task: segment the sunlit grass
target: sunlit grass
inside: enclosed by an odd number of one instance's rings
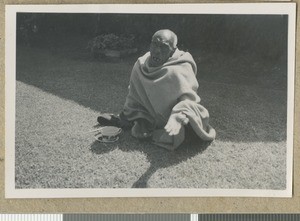
[[[273,88],[272,65],[261,62],[252,67],[250,61],[224,56],[216,60],[208,58],[198,62],[200,87],[199,92],[203,105],[210,111],[211,123],[217,132],[217,139],[210,145],[199,142],[186,141],[179,149],[173,152],[165,150],[146,142],[140,142],[131,137],[129,132],[124,132],[117,143],[103,144],[94,140],[93,135],[84,133],[92,129],[100,112],[118,113],[122,108],[126,96],[130,73],[135,57],[119,61],[95,61],[86,54],[67,51],[50,52],[44,49],[20,48],[18,52],[17,61],[16,146],[16,188],[118,188],[143,187],[218,188],[277,189],[286,189],[286,92],[284,86],[284,75],[277,71],[276,79],[277,87]],[[257,73],[251,77],[254,70],[261,71],[260,75]],[[242,70],[241,75],[231,70]],[[214,62],[218,63],[218,68],[214,70]],[[260,80],[270,78],[270,82]],[[235,64],[231,59],[237,59]]]

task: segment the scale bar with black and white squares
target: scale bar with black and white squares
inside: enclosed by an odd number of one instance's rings
[[[0,214],[0,221],[300,221],[300,214]]]

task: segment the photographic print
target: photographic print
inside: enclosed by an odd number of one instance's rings
[[[221,4],[77,5],[6,5],[6,174],[6,198],[107,197],[235,196],[276,197],[292,197],[293,114],[294,104],[295,15],[295,3],[249,3],[245,4]]]

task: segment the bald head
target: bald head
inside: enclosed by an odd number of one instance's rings
[[[168,29],[163,29],[154,33],[153,37],[152,35],[152,40],[156,38],[160,39],[169,45],[173,50],[177,48],[177,40],[178,42],[177,35],[175,33]]]
[[[160,66],[167,62],[170,57],[175,53],[177,46],[177,37],[175,33],[169,30],[165,29],[164,30],[160,30],[155,33],[152,37],[152,40],[150,46],[150,54],[149,65],[155,67]]]

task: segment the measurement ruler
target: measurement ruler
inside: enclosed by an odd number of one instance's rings
[[[0,214],[0,221],[300,221],[300,213],[298,214]]]

